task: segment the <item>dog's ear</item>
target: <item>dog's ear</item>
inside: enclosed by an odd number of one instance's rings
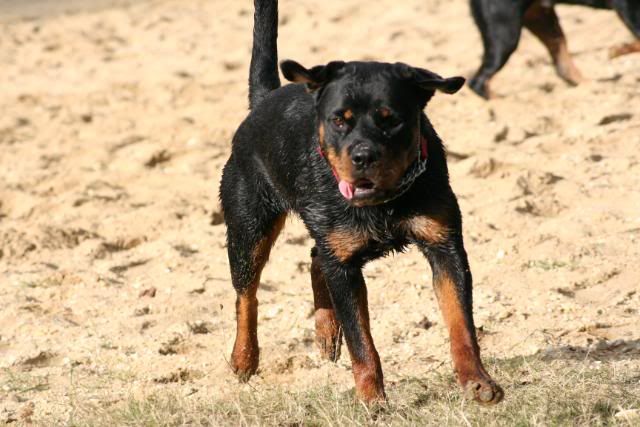
[[[337,72],[344,67],[345,63],[342,61],[331,61],[327,65],[315,66],[310,69],[307,69],[295,61],[289,60],[285,60],[281,62],[280,67],[284,77],[288,80],[295,83],[304,83],[310,93],[315,91],[323,86],[336,76]]]
[[[461,77],[456,77],[444,78],[437,74],[428,70],[407,65],[400,63],[395,64],[398,68],[400,75],[405,79],[409,80],[427,93],[426,102],[433,96],[435,90],[436,90],[449,94],[455,94],[465,83],[465,78]]]
[[[421,69],[417,69],[418,71],[416,78],[416,83],[422,88],[426,90],[432,90],[434,89],[449,94],[453,94],[459,91],[465,83],[465,78],[459,76],[447,78],[444,78],[427,70]]]

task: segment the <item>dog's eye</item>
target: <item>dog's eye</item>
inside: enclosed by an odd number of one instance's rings
[[[399,117],[395,114],[391,112],[388,108],[380,108],[376,110],[376,121],[381,124],[390,124],[395,123],[399,121]]]
[[[344,118],[337,116],[335,117],[333,117],[332,120],[333,123],[337,128],[342,129],[345,127],[345,122]]]
[[[380,108],[376,110],[375,121],[378,127],[383,130],[384,133],[387,134],[399,128],[403,123],[401,118],[397,115],[393,113],[387,108]]]
[[[376,110],[376,112],[380,119],[384,120],[389,119],[392,115],[390,108],[382,107]]]

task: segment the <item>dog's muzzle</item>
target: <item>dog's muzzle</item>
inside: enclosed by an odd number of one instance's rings
[[[417,178],[426,171],[428,159],[428,144],[426,138],[418,133],[418,155],[416,159],[407,170],[399,183],[390,195],[380,201],[379,203],[386,203],[399,197],[409,190]],[[345,199],[350,200],[354,197],[354,192],[353,185],[341,179],[331,165],[329,165],[338,184],[338,189]],[[320,146],[318,146],[317,150],[321,157],[326,158]]]

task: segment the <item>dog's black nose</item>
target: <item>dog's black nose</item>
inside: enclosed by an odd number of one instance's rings
[[[375,162],[379,157],[378,152],[372,147],[368,144],[364,143],[360,143],[354,147],[351,153],[352,162],[356,168],[361,169],[365,169]]]

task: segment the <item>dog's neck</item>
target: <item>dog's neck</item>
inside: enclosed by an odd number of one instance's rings
[[[416,159],[405,173],[393,196],[386,200],[385,203],[398,198],[410,189],[415,180],[426,171],[428,159],[428,142],[425,136],[420,131],[418,134],[418,155]]]

